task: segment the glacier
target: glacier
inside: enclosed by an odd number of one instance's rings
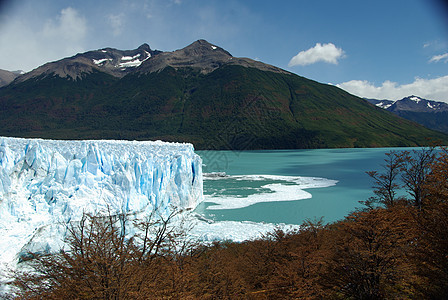
[[[19,257],[29,252],[49,252],[59,250],[63,245],[68,223],[75,221],[79,221],[85,213],[95,215],[115,214],[148,215],[156,211],[161,216],[167,216],[175,210],[193,210],[203,199],[202,159],[194,152],[192,144],[152,141],[115,141],[111,140],[65,141],[0,137],[0,234],[3,238],[0,242],[0,261],[4,266],[18,261]]]
[[[203,174],[201,157],[195,153],[191,144],[156,141],[117,141],[109,140],[69,141],[0,137],[0,233],[2,237],[0,244],[0,296],[8,291],[5,284],[9,281],[9,270],[17,269],[19,260],[27,257],[28,252],[49,253],[65,247],[64,238],[70,225],[82,218],[85,213],[94,215],[125,214],[135,221],[157,212],[160,217],[166,217],[174,211],[184,211],[177,221],[188,225],[190,238],[206,243],[223,240],[243,241],[260,238],[278,228],[288,231],[299,229],[300,225],[210,220],[194,210],[201,202],[212,204],[208,209],[235,209],[262,202],[301,200],[312,196],[302,189],[333,186],[337,181],[320,178],[262,175],[229,175],[222,173]],[[203,195],[203,180],[218,180],[259,181],[261,186],[255,190],[259,194],[246,197],[235,197],[219,194]]]

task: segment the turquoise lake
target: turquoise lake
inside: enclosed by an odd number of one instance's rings
[[[362,206],[359,202],[373,196],[372,187],[373,182],[365,171],[380,170],[384,163],[385,153],[392,151],[411,150],[407,148],[377,148],[357,149],[283,150],[237,151],[197,151],[203,160],[204,184],[204,193],[205,201],[198,206],[196,212],[216,221],[247,221],[273,223],[300,224],[307,219],[314,219],[322,217],[325,222],[331,222],[343,218],[356,208]],[[302,189],[312,198],[302,199],[298,190],[299,186],[313,186],[327,183],[331,186]],[[254,200],[255,204],[247,206]],[[318,177],[312,181],[310,177]],[[221,206],[213,206],[218,202]],[[281,201],[295,199],[299,200],[289,201]]]

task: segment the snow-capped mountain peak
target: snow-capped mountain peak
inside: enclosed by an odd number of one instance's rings
[[[448,104],[444,102],[429,100],[413,95],[396,101],[388,100],[366,99],[370,103],[394,113],[395,114],[406,119],[413,121],[431,129],[443,132],[448,133],[448,120],[447,116],[448,112]]]
[[[422,98],[415,96],[406,97],[409,98],[407,99],[417,102],[415,103],[419,103],[422,99],[423,100]],[[406,99],[405,97],[404,99]]]
[[[394,102],[394,104],[387,110],[396,111],[402,111],[423,112],[437,112],[448,111],[448,105],[447,103],[430,100],[424,99],[420,97],[412,95],[413,96],[406,97],[400,100]]]
[[[378,107],[391,111],[396,112],[400,111],[415,112],[443,112],[448,111],[448,104],[443,102],[428,100],[414,95],[395,101],[391,100],[387,100],[365,99]]]

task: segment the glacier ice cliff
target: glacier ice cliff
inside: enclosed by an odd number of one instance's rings
[[[161,215],[167,215],[174,209],[178,210],[193,209],[203,200],[202,160],[194,151],[192,144],[138,141],[63,141],[0,137],[0,237],[0,259],[2,263],[10,262],[28,251],[54,251],[63,246],[63,237],[68,223],[81,219],[84,212],[96,215],[112,213],[139,214],[149,214],[156,210]]]

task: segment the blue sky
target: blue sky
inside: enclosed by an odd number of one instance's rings
[[[60,59],[80,52],[107,47],[122,49],[133,49],[146,42],[154,49],[170,51],[182,48],[199,39],[205,39],[227,50],[234,56],[256,59],[323,83],[331,83],[359,96],[395,100],[413,94],[430,99],[448,102],[448,11],[441,1],[431,0],[378,0],[374,1],[344,0],[291,0],[285,1],[223,0],[80,0],[76,1],[58,0],[13,0],[0,2],[0,69],[28,71],[46,62]]]

